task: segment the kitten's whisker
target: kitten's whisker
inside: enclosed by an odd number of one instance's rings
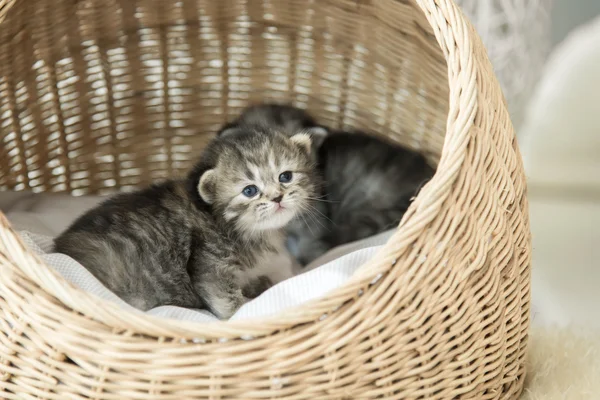
[[[316,195],[314,196],[306,196],[307,198],[312,199],[322,199],[327,197],[327,195]]]
[[[328,231],[331,231],[330,227],[325,224],[322,216],[315,213],[315,210],[311,209],[305,209],[309,216],[310,215],[312,220],[317,224]],[[335,225],[332,221],[325,217],[328,220],[334,225]]]
[[[327,227],[327,226],[322,223],[321,219],[318,215],[314,213],[314,211],[309,208],[310,206],[301,205],[301,209],[306,212],[306,215],[310,218],[312,222],[319,225],[323,228],[329,231],[331,230]]]
[[[310,231],[312,236],[314,237],[315,235],[311,228],[309,223],[307,223],[306,219],[304,219],[303,213],[300,213],[299,215],[303,221],[305,225],[309,230]]]
[[[337,226],[332,220],[315,207],[311,205],[309,205],[313,211],[317,212],[319,215],[326,219],[330,222],[335,226]]]
[[[302,220],[313,236],[315,236],[315,235],[310,225],[304,217],[308,217],[313,223],[317,222],[319,222],[314,219],[314,216],[307,212],[309,211],[307,207],[303,204],[296,201],[295,201],[291,203],[291,205],[299,208],[300,212],[298,214]]]
[[[317,198],[307,197],[307,199],[320,202],[329,203],[339,203],[339,201],[327,200],[326,200],[322,198]]]
[[[322,195],[320,196],[307,196],[307,198],[312,199],[322,199],[327,198],[327,195]]]
[[[304,213],[303,213],[313,224],[317,225],[317,224],[322,226],[322,225],[318,219],[316,219],[315,215],[310,212],[310,210],[306,209],[304,209]],[[310,226],[309,224],[308,226]]]

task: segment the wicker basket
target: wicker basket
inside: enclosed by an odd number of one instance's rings
[[[0,383],[3,398],[12,399],[363,399],[515,399],[522,389],[529,317],[530,233],[522,163],[503,97],[479,38],[452,0],[162,0],[0,0],[0,160],[0,187],[4,190],[66,191],[73,194],[102,193],[139,186],[150,181],[183,173],[218,126],[250,103],[266,100],[288,102],[307,108],[323,123],[378,132],[426,154],[439,169],[411,206],[397,232],[377,256],[358,270],[349,283],[322,299],[266,319],[200,325],[130,313],[71,286],[24,248],[4,217],[0,215]]]

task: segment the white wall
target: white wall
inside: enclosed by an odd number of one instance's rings
[[[554,4],[552,12],[552,43],[555,45],[564,39],[568,33],[575,27],[587,21],[600,14],[600,0],[554,0]]]
[[[533,322],[564,325],[578,325],[600,330],[600,203],[600,19],[582,29],[572,30],[600,16],[600,0],[555,0],[552,34],[555,47],[544,74],[533,97],[521,133],[520,141],[528,178],[531,223],[533,239],[532,291],[533,295]],[[569,39],[563,41],[570,31]]]

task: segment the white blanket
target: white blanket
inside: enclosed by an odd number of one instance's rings
[[[80,264],[64,254],[52,253],[53,238],[64,229],[79,215],[99,201],[99,197],[73,198],[62,195],[35,195],[2,193],[0,206],[31,249],[68,281],[76,286],[105,300],[113,302],[124,308],[132,308],[108,289]],[[310,265],[299,275],[274,286],[257,298],[246,304],[233,316],[232,320],[272,315],[288,308],[322,296],[346,282],[356,269],[372,257],[391,235],[393,230],[368,239],[334,249]],[[217,321],[216,317],[204,310],[195,310],[171,306],[162,306],[148,311],[152,315],[176,319],[203,322]]]
[[[52,239],[68,226],[76,217],[97,204],[103,198],[91,196],[74,198],[67,195],[55,194],[0,193],[0,211],[4,212],[13,225],[20,233],[27,245],[68,281],[82,289],[103,299],[114,302],[125,308],[132,308],[106,288],[90,273],[81,265],[66,255],[51,253]],[[303,273],[276,285],[257,298],[243,306],[232,318],[234,320],[272,315],[290,307],[296,306],[313,299],[322,297],[330,291],[343,285],[361,265],[374,256],[392,234],[393,229],[370,238],[338,247],[331,250],[305,268]],[[151,314],[164,317],[190,321],[209,322],[217,320],[215,316],[203,310],[193,310],[170,306],[162,306],[147,312]],[[537,315],[534,303],[533,321],[544,320],[544,316]]]

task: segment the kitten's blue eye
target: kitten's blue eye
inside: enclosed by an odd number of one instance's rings
[[[246,186],[242,191],[242,192],[245,196],[250,198],[255,196],[258,192],[258,188],[254,185],[248,185],[250,186]]]
[[[292,179],[292,172],[288,171],[285,171],[279,175],[279,182],[283,183],[287,183],[291,181]]]

